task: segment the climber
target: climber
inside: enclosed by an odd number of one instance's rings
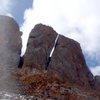
[[[56,47],[59,36],[59,34],[58,34],[55,40],[54,46],[53,47],[51,51],[48,59],[47,58],[47,63],[45,69],[46,71],[48,67],[51,60],[52,55]]]

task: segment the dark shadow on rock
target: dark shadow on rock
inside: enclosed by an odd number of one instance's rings
[[[20,60],[19,63],[18,68],[22,68],[24,61],[24,56],[20,56]]]

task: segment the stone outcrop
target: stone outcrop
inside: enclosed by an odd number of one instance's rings
[[[0,92],[1,90],[6,91],[13,91],[11,90],[15,88],[16,92],[17,90],[17,84],[16,77],[14,76],[17,71],[17,68],[19,63],[21,51],[22,44],[21,37],[22,33],[19,31],[19,27],[15,20],[12,18],[6,16],[2,16],[1,14],[0,19]]]
[[[47,61],[48,58],[51,50],[54,44],[55,39],[57,35],[57,34],[52,28],[44,26],[40,24],[41,25],[36,25],[36,26],[32,31],[30,34],[27,46],[27,48],[26,52],[24,56],[24,66],[29,66],[27,65],[34,67],[34,68],[36,67],[37,69],[36,65],[35,67],[34,64],[37,65],[42,66],[38,68],[40,69],[45,69],[45,68]]]
[[[37,24],[31,32],[29,36],[28,45],[27,43],[27,48],[26,52],[24,56],[24,63],[21,71],[21,75],[20,79],[22,83],[26,86],[26,93],[34,96],[38,98],[39,99],[47,100],[48,99],[53,100],[57,99],[58,100],[99,100],[100,98],[100,94],[96,88],[100,83],[99,82],[99,78],[94,78],[94,77],[90,71],[87,66],[79,43],[73,40],[68,38],[61,35],[59,36],[56,47],[54,51],[49,64],[47,70],[44,68],[46,68],[49,56],[54,44],[57,34],[57,32],[53,30],[53,28],[46,26],[42,24]]]
[[[22,45],[21,38],[22,33],[19,31],[19,27],[15,21],[11,18],[6,16],[0,16],[0,56],[1,54],[0,59],[0,64],[4,66],[18,66],[20,56],[21,52]]]
[[[52,56],[50,63],[48,67],[48,71],[53,71],[59,75],[62,79],[64,81],[68,81],[72,83],[76,83],[80,85],[89,87],[90,86],[94,84],[93,76],[89,70],[87,66],[79,43],[73,40],[68,38],[61,35],[60,35],[58,40],[56,48]],[[24,58],[24,63],[23,67],[27,67],[34,68],[41,70],[45,70],[46,65],[47,61],[47,60],[52,49],[54,44],[54,42],[56,38],[57,34],[51,27],[40,24],[39,24],[35,26],[35,27],[31,32],[29,38],[26,52]]]
[[[47,70],[44,68],[46,68],[49,56],[54,44],[55,40],[57,36],[57,32],[53,30],[53,28],[46,26],[42,24],[37,24],[31,32],[29,36],[28,45],[27,43],[27,48],[26,52],[24,56],[24,63],[21,72],[20,81],[24,84],[26,88],[25,89],[26,93],[32,95],[38,99],[43,100],[49,100],[47,99],[54,100],[99,100],[100,98],[100,93],[99,93],[97,88],[96,87],[100,84],[99,80],[100,81],[98,77],[95,78],[90,71],[87,66],[79,43],[73,40],[68,38],[61,35],[59,35],[59,36],[56,47],[54,51],[49,64]]]
[[[0,91],[13,92],[11,93],[24,94],[31,95],[31,97],[23,96],[16,95],[16,97],[13,95],[14,97],[7,95],[3,92],[1,92],[0,98],[7,98],[12,99],[17,98],[17,99],[21,100],[24,99],[45,100],[95,100],[99,100],[100,98],[100,76],[93,77],[92,73],[89,70],[87,66],[79,43],[73,40],[68,38],[61,35],[59,35],[59,36],[56,47],[54,51],[49,64],[47,70],[46,69],[49,56],[54,44],[55,40],[57,36],[57,32],[53,30],[53,28],[41,24],[37,24],[31,32],[29,36],[26,53],[25,52],[24,58],[20,57],[22,44],[21,37],[22,33],[19,31],[19,27],[16,22],[12,18],[5,16],[0,16]],[[20,73],[18,67],[20,68],[22,66]]]
[[[96,78],[94,78],[92,74],[89,70],[87,66],[79,43],[73,40],[68,38],[61,35],[59,36],[55,50],[52,55],[51,60],[47,69],[48,70],[45,70],[49,56],[54,44],[57,34],[57,32],[53,30],[53,28],[46,26],[42,24],[37,24],[31,32],[29,36],[28,45],[27,43],[27,48],[26,52],[24,56],[24,63],[21,71],[21,75],[20,79],[23,84],[25,84],[26,88],[26,93],[34,96],[38,98],[38,99],[42,99],[44,100],[49,99],[56,100],[54,99],[61,100],[99,100],[100,98],[100,94],[97,90],[96,88],[99,84],[99,80]]]

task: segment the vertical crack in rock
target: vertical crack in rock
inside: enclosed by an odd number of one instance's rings
[[[22,68],[24,61],[24,56],[20,56],[20,60],[18,66],[18,68]]]
[[[26,67],[30,67],[42,70],[45,68],[47,69],[48,65],[49,65],[48,71],[51,70],[52,70],[56,73],[57,73],[61,76],[64,81],[67,80],[73,83],[77,83],[81,85],[88,86],[89,88],[90,84],[90,83],[88,82],[93,80],[93,76],[91,72],[88,69],[79,43],[73,40],[68,38],[61,35],[58,35],[51,27],[40,24],[37,24],[31,32],[29,38],[28,42],[28,46],[26,52],[24,56],[24,61],[23,68]],[[56,41],[58,45],[57,46],[56,48]],[[52,59],[50,62],[51,57],[52,55]],[[55,48],[55,52],[53,52],[54,50]],[[59,36],[59,40],[58,38]],[[52,48],[53,46],[53,50]],[[32,38],[33,37],[35,38]]]
[[[65,100],[82,100],[99,100],[100,98],[100,93],[96,90],[100,90],[100,85],[99,87],[100,81],[100,77],[95,77],[95,84],[94,82],[94,78],[92,74],[89,70],[85,61],[84,56],[80,47],[80,44],[72,39],[70,39],[61,35],[58,36],[57,34],[51,27],[43,25],[44,24],[37,24],[32,30],[29,37],[28,44],[26,52],[24,56],[24,63],[21,72],[22,78],[21,76],[21,81],[27,84],[28,89],[27,91],[33,95],[34,95],[35,92],[41,98],[50,97],[50,99],[54,99],[55,97],[59,97],[60,100],[64,99]],[[96,89],[94,91],[93,87],[94,85]],[[44,70],[46,67],[47,71]],[[59,37],[59,39],[56,38]],[[56,44],[57,42],[57,46]]]
[[[47,63],[45,69],[47,70],[48,67],[51,60],[51,58],[56,47],[59,36],[59,34],[58,34],[55,40],[54,45],[51,51],[48,59],[47,58]]]

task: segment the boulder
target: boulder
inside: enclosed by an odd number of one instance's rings
[[[7,91],[12,91],[15,87],[15,91],[17,91],[17,84],[18,86],[16,79],[16,77],[14,76],[17,71],[17,68],[19,63],[21,51],[22,43],[21,38],[22,32],[19,31],[19,27],[15,20],[14,19],[7,16],[4,16],[0,15],[0,90]]]
[[[92,73],[89,70],[87,66],[79,43],[62,35],[60,35],[58,39],[58,41],[55,49],[51,58],[51,60],[48,67],[47,72],[48,73],[50,72],[52,74],[51,72],[58,74],[59,78],[60,76],[63,82],[67,81],[71,83],[78,84],[82,86],[90,87],[94,85],[94,81]],[[23,70],[28,68],[32,69],[35,68],[39,70],[45,70],[46,64],[47,66],[47,61],[49,57],[51,51],[53,47],[55,40],[57,36],[57,32],[53,30],[54,29],[50,27],[42,24],[37,24],[31,32],[29,36],[29,40],[28,41],[26,53],[25,52],[24,59]],[[29,69],[28,69],[28,73],[29,71]]]

